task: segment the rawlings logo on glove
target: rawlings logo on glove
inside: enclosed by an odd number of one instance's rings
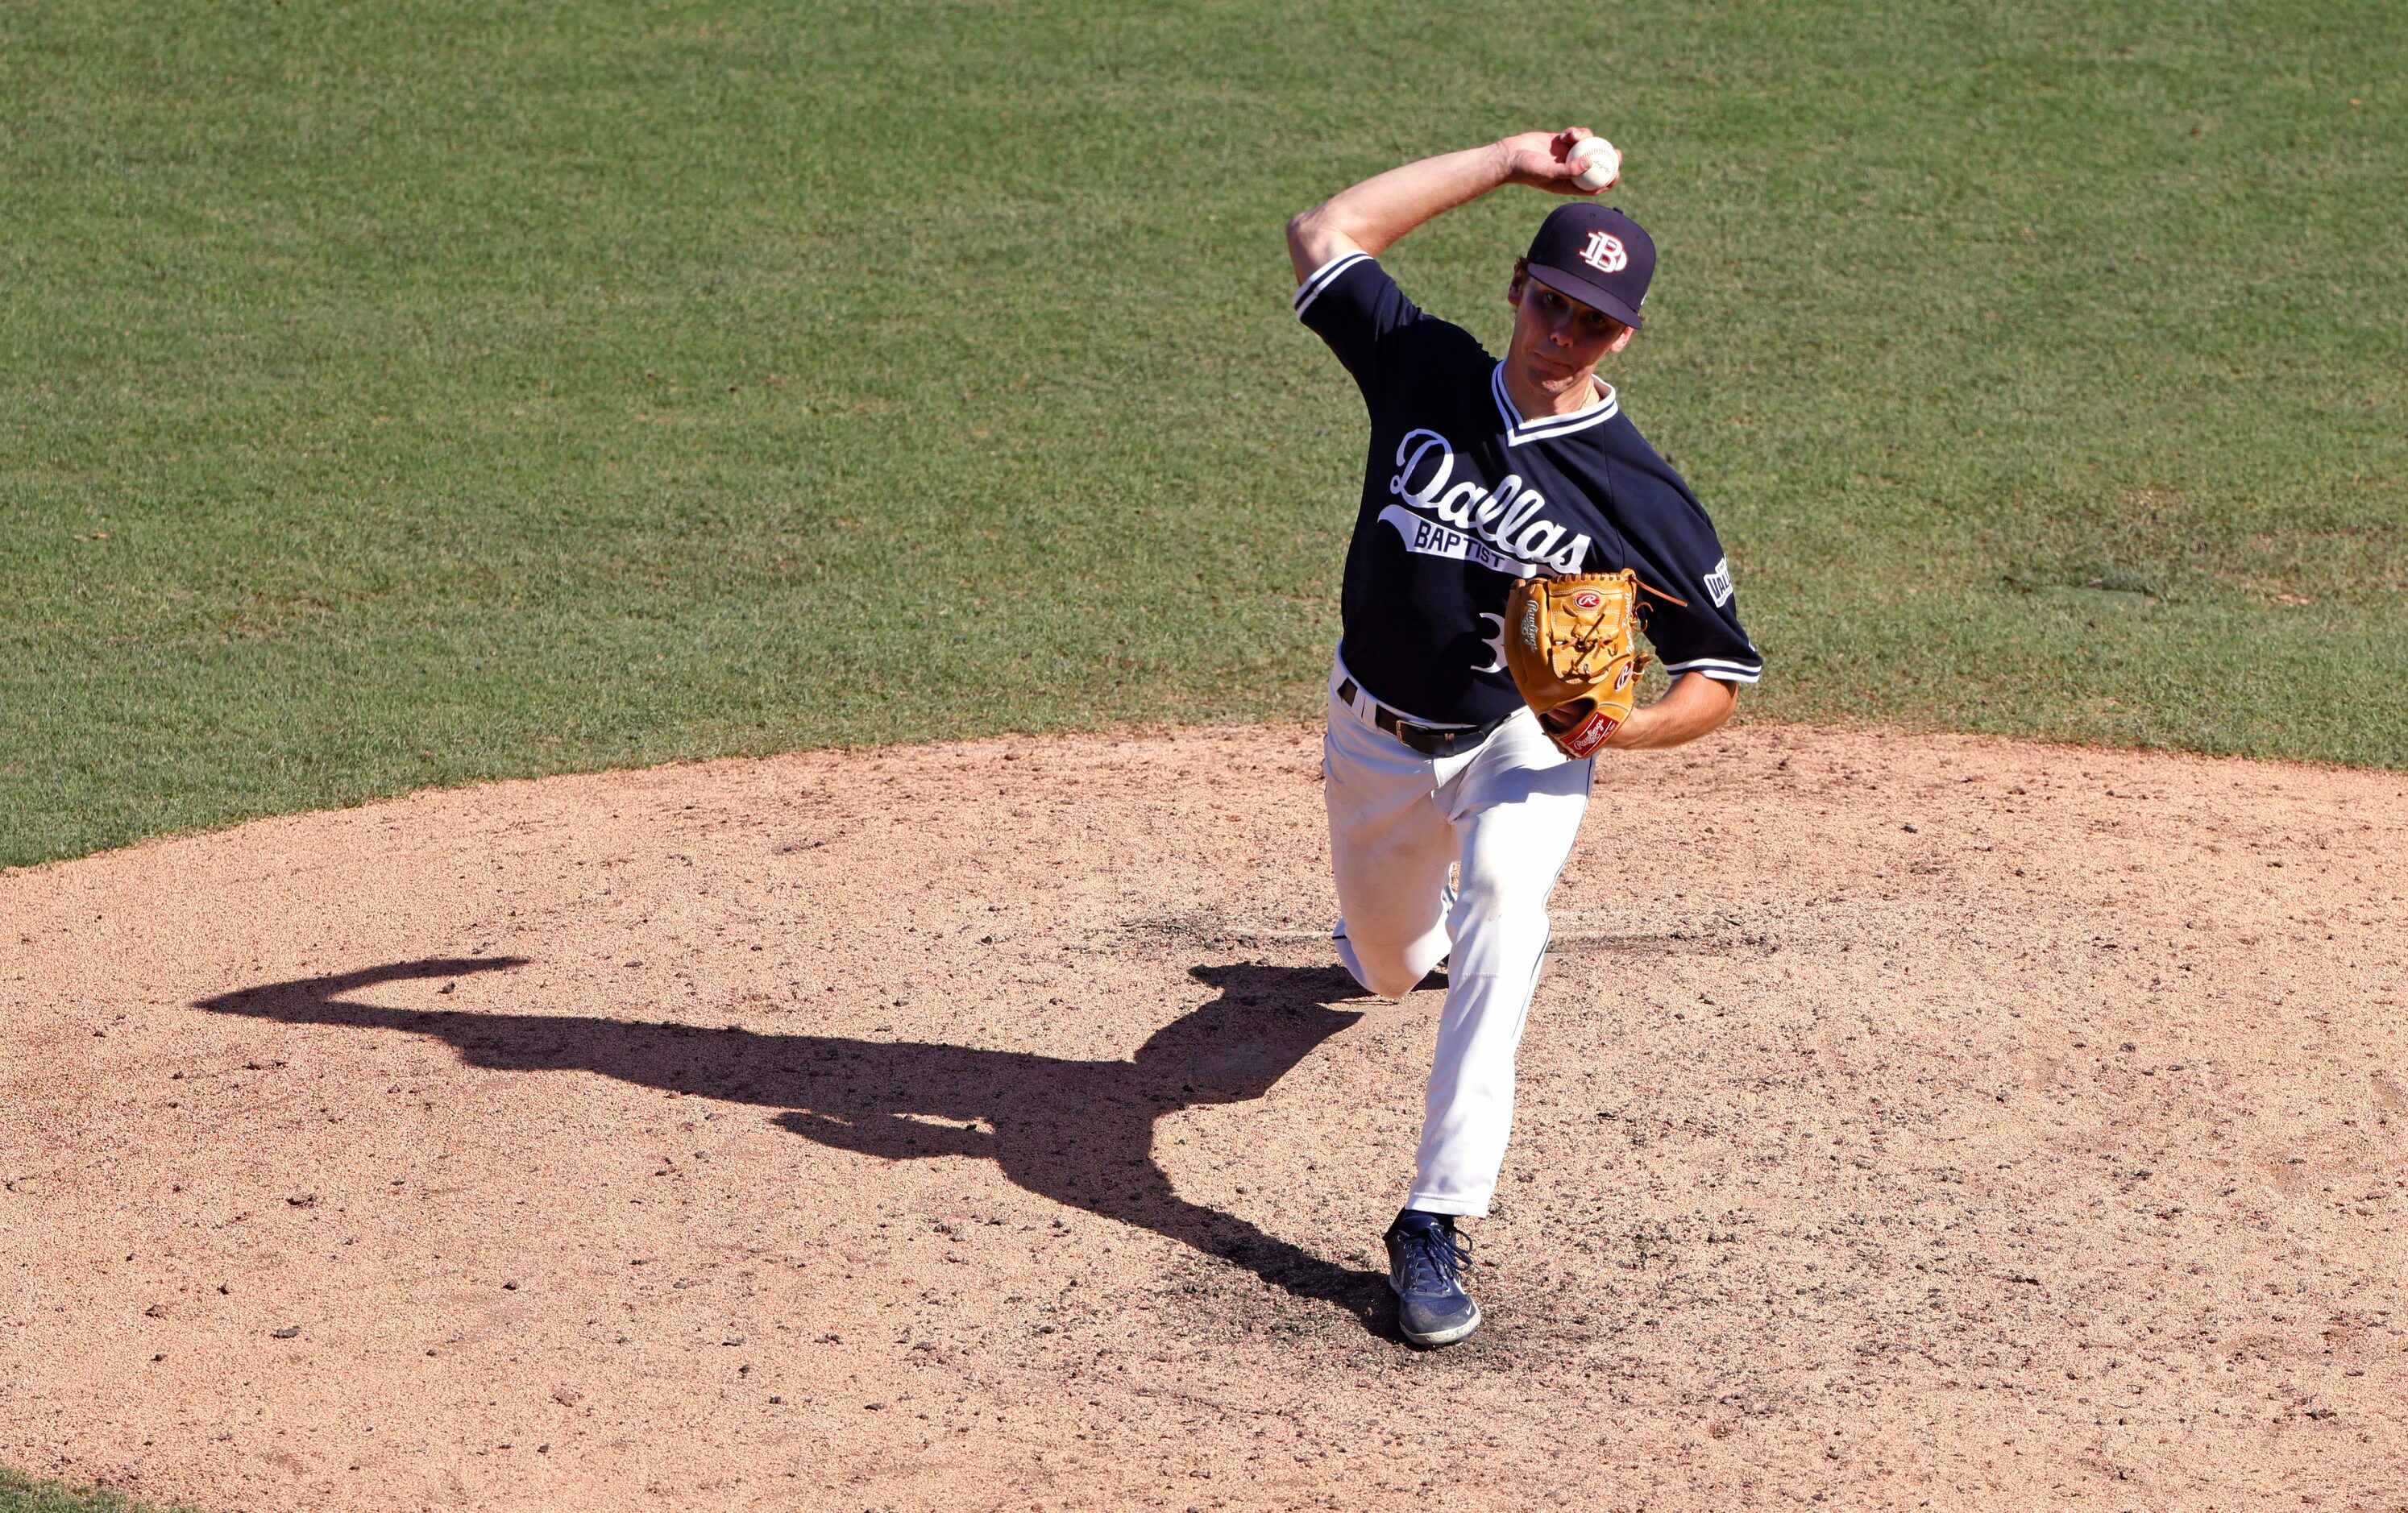
[[[1570,758],[1586,758],[1605,744],[1631,714],[1644,656],[1636,649],[1634,612],[1639,585],[1634,572],[1517,580],[1507,599],[1505,623],[1515,628],[1506,640],[1505,660],[1513,681],[1555,746]]]

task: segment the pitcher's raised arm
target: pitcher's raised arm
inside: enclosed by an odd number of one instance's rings
[[[1562,131],[1518,134],[1486,145],[1418,160],[1365,179],[1290,219],[1285,229],[1291,260],[1299,281],[1334,259],[1359,250],[1375,256],[1424,221],[1506,184],[1521,184],[1565,195],[1584,196],[1596,192],[1582,190],[1574,181],[1585,164],[1570,161],[1574,145],[1595,134],[1577,125]]]

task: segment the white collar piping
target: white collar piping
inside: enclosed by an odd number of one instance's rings
[[[1618,396],[1612,385],[1592,378],[1601,394],[1599,402],[1579,411],[1564,415],[1546,416],[1525,422],[1508,393],[1503,377],[1503,361],[1499,361],[1491,372],[1491,391],[1501,419],[1505,421],[1508,447],[1517,447],[1531,441],[1557,438],[1603,422],[1618,413]]]

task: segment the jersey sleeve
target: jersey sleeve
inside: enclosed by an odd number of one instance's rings
[[[1356,381],[1369,404],[1376,407],[1388,391],[1399,364],[1406,332],[1425,320],[1424,312],[1408,298],[1383,267],[1369,255],[1356,250],[1332,260],[1305,278],[1292,298],[1298,319],[1326,343]]]
[[[1624,467],[1614,469],[1615,502],[1638,560],[1634,563],[1643,585],[1640,603],[1647,608],[1646,633],[1669,676],[1698,672],[1726,682],[1753,684],[1760,679],[1764,663],[1741,622],[1728,558],[1705,510],[1684,483],[1669,469]]]

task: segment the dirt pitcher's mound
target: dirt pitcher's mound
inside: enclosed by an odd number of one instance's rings
[[[2408,958],[2408,787],[2401,777],[1990,743],[1749,729],[1670,756],[1613,758],[1562,887],[1499,1214],[1476,1228],[1486,1328],[1462,1348],[1424,1355],[1397,1343],[1375,1254],[1408,1173],[1438,992],[1379,1005],[1333,970],[1314,733],[1290,728],[804,755],[434,793],[0,876],[0,1463],[236,1509],[1640,1507],[2398,1508],[2408,1505],[2408,1106],[2401,1032]]]

